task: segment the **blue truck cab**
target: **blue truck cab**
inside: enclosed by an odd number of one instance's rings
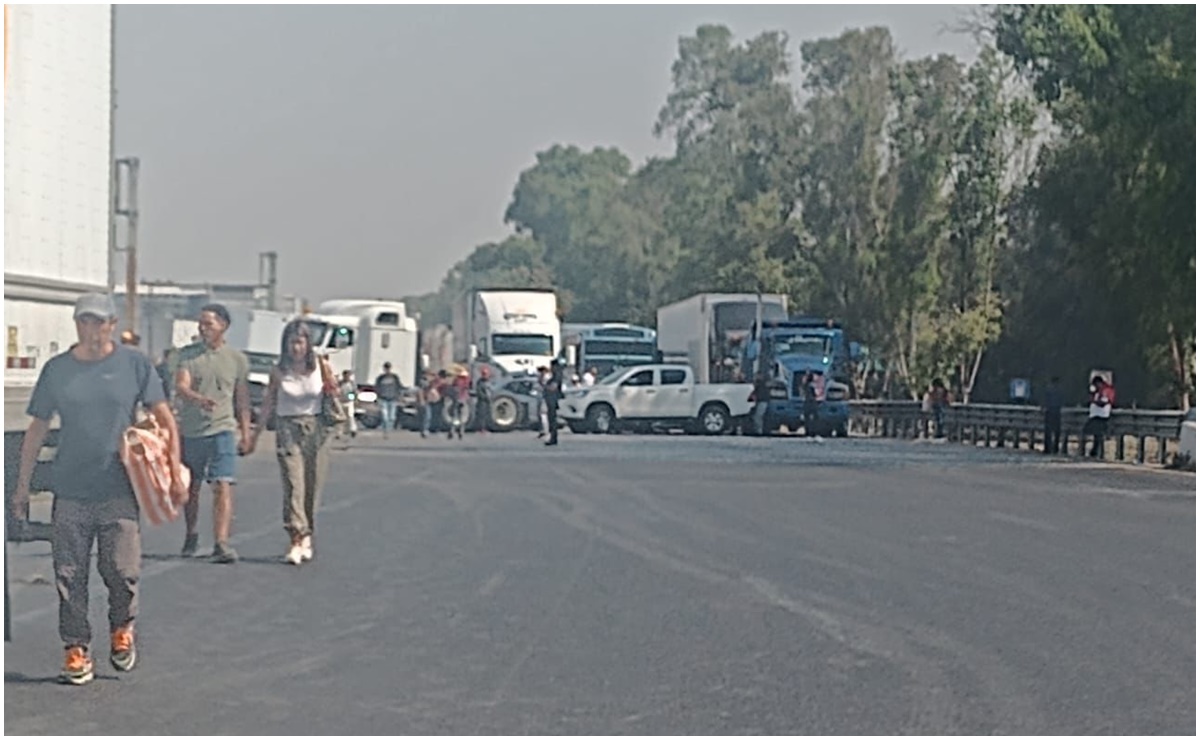
[[[742,371],[747,378],[754,378],[755,366],[766,369],[771,379],[771,395],[768,403],[766,427],[773,429],[784,423],[793,432],[804,426],[807,434],[846,436],[848,432],[850,391],[852,387],[853,363],[858,353],[858,344],[846,342],[845,333],[837,322],[825,318],[793,317],[788,319],[764,320],[759,331],[758,327],[752,328],[744,350]],[[804,411],[805,396],[804,377],[808,372],[813,373],[816,392],[816,418],[805,424]]]

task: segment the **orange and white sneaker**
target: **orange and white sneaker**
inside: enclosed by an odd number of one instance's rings
[[[301,557],[303,561],[309,561],[313,559],[313,548],[311,535],[305,535],[300,542]]]
[[[94,679],[94,664],[85,647],[79,646],[71,646],[66,649],[64,665],[59,677],[61,682],[74,685],[84,685]]]
[[[131,624],[124,627],[118,628],[111,633],[111,646],[110,661],[114,668],[121,672],[132,671],[136,663],[137,655],[133,625]]]

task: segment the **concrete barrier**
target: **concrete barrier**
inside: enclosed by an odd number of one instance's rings
[[[1196,429],[1197,423],[1193,420],[1183,421],[1181,426],[1180,439],[1180,448],[1179,453],[1181,458],[1182,466],[1191,470],[1196,470]]]

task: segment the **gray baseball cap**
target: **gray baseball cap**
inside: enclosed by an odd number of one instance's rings
[[[81,296],[76,300],[74,311],[74,318],[78,319],[88,315],[104,320],[109,320],[116,317],[117,313],[115,304],[110,295],[101,293],[89,293]]]

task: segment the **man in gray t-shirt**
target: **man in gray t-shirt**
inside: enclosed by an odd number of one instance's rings
[[[249,364],[246,355],[225,343],[225,334],[230,324],[230,315],[222,304],[210,304],[201,310],[198,330],[203,340],[180,350],[175,379],[176,397],[179,403],[179,423],[182,436],[183,462],[192,472],[191,495],[185,508],[187,529],[182,553],[185,557],[194,555],[198,545],[199,494],[204,481],[211,482],[214,495],[213,518],[215,544],[211,559],[220,563],[236,563],[237,555],[229,543],[233,512],[232,488],[236,482],[237,456],[248,449],[250,434],[249,394],[248,382]],[[235,442],[235,431],[240,433],[239,439]]]
[[[141,552],[138,503],[119,454],[124,431],[134,422],[138,405],[147,407],[161,425],[171,433],[172,451],[173,496],[183,497],[177,427],[158,378],[145,354],[113,342],[116,309],[109,295],[88,293],[77,301],[74,315],[79,342],[67,352],[51,359],[41,371],[27,409],[33,419],[23,439],[17,485],[12,504],[15,520],[26,520],[33,471],[53,418],[58,415],[62,425],[50,485],[55,498],[52,515],[52,555],[59,599],[59,631],[67,652],[60,680],[79,686],[95,677],[90,653],[91,631],[88,615],[88,581],[93,543],[97,543],[97,567],[108,589],[112,665],[120,671],[132,670],[136,661],[133,626],[137,615]]]

